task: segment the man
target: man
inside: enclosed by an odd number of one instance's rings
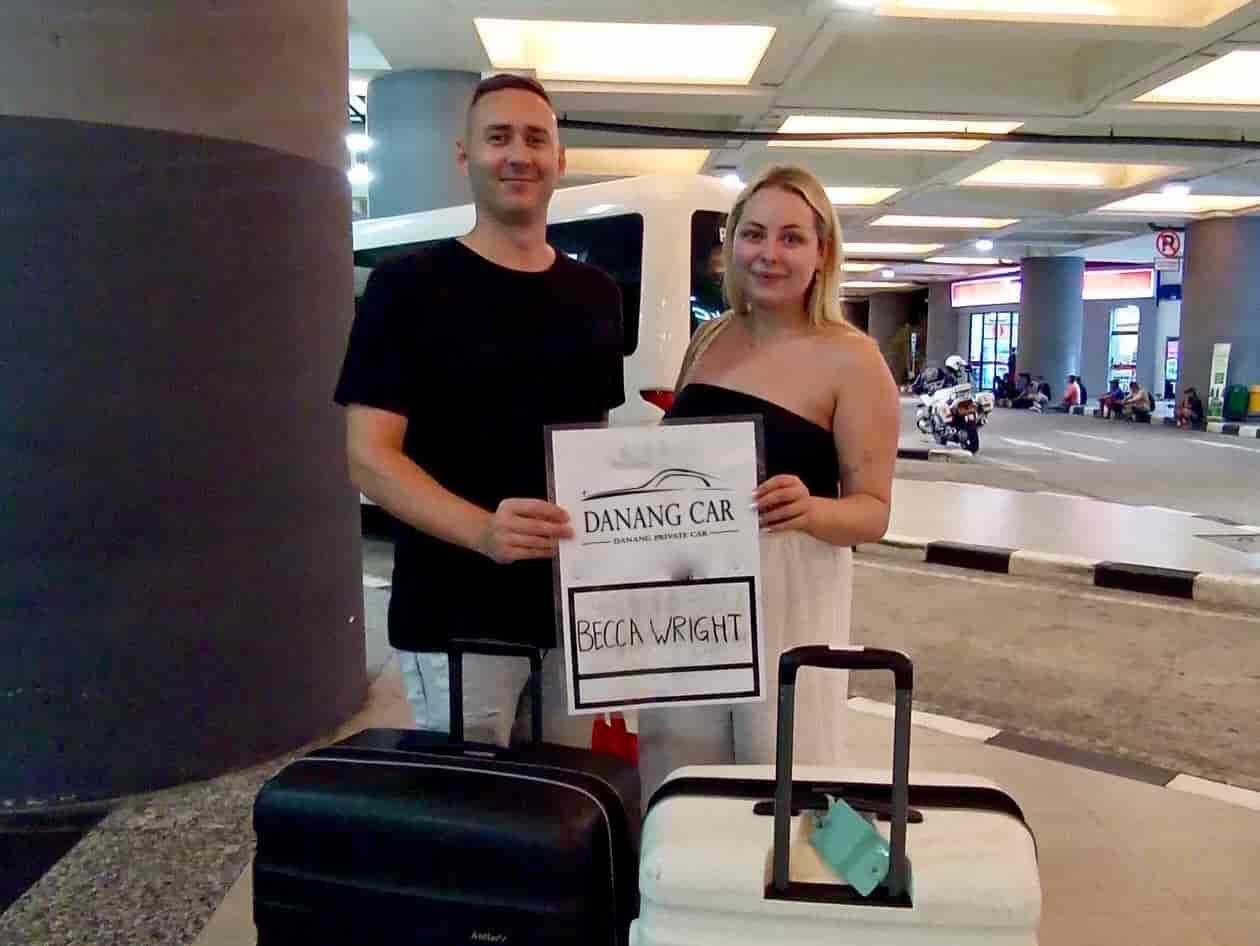
[[[1064,394],[1059,405],[1055,407],[1055,411],[1070,413],[1072,408],[1082,403],[1082,393],[1078,376],[1073,374],[1067,376]]]
[[[549,97],[541,85],[529,79],[501,74],[479,83],[468,110],[464,140],[456,143],[456,161],[470,181],[477,221],[471,232],[376,268],[361,299],[335,398],[347,408],[347,446],[352,479],[359,489],[405,525],[396,541],[389,627],[417,724],[421,729],[449,730],[448,643],[452,637],[493,639],[555,648],[556,630],[551,564],[558,542],[572,536],[566,511],[546,501],[544,425],[600,422],[624,399],[620,292],[609,276],[556,252],[546,241],[546,209],[566,163]],[[464,658],[465,725],[467,737],[507,745],[528,675],[527,660],[470,655]],[[564,718],[562,694],[552,691],[544,701],[549,717]],[[558,654],[549,654],[547,680],[561,680]]]
[[[1130,385],[1130,393],[1121,404],[1122,414],[1126,419],[1140,421],[1148,421],[1153,409],[1153,404],[1149,395],[1138,382],[1134,381]]]

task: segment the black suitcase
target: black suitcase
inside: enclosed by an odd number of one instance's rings
[[[255,802],[254,914],[259,946],[406,946],[485,943],[509,946],[624,946],[638,909],[639,783],[637,768],[614,756],[539,742],[541,723],[541,658],[533,649],[487,642],[460,642],[451,653],[452,736],[412,730],[369,729],[290,764],[263,786]],[[462,741],[461,652],[530,655],[534,743],[508,749]]]

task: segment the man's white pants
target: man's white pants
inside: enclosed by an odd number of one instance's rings
[[[528,691],[529,661],[524,657],[502,657],[465,653],[462,660],[465,740],[507,746],[514,740],[521,741],[529,739],[532,713]],[[419,729],[446,732],[450,730],[449,660],[445,653],[396,651],[408,701]],[[543,653],[543,737],[547,742],[583,748],[591,747],[591,716],[568,716],[562,650],[554,649]]]

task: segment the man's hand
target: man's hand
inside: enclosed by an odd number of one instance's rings
[[[559,540],[572,537],[568,514],[560,507],[542,500],[509,498],[502,501],[487,522],[479,547],[482,554],[499,564],[530,559],[543,559],[556,556]]]

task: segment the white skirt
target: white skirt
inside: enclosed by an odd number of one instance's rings
[[[852,549],[828,544],[797,530],[762,537],[760,545],[762,612],[767,671],[764,702],[726,706],[652,709],[639,712],[640,769],[644,805],[669,772],[686,765],[741,764],[773,764],[775,759],[778,674],[778,657],[784,650],[803,645],[844,645],[849,643],[853,572]],[[803,668],[796,685],[794,760],[797,764],[831,765],[843,762],[848,685],[846,672]]]

